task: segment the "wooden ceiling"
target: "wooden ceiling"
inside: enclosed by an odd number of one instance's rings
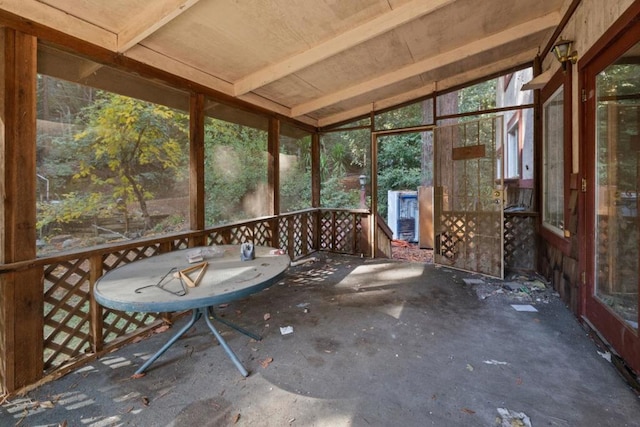
[[[316,126],[325,126],[408,101],[531,61],[547,45],[570,0],[200,0],[5,0],[0,3],[0,9],[89,42],[113,52],[166,71],[244,101]]]

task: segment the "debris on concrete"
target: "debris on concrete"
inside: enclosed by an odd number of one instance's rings
[[[523,312],[539,312],[536,308],[529,304],[511,304],[511,305],[516,311]]]
[[[260,360],[260,365],[264,368],[266,369],[273,361],[274,359],[271,357],[269,357],[265,359],[261,361]]]
[[[304,308],[309,306],[311,304],[307,302],[308,303],[300,303],[295,306],[299,308]]]
[[[597,352],[599,355],[610,363],[611,363],[611,353],[608,351],[603,352],[597,351]]]
[[[521,412],[518,412],[503,408],[496,408],[500,416],[496,418],[496,425],[500,427],[532,427],[531,421],[529,417],[525,414]]]
[[[270,313],[265,313],[263,317],[265,321],[268,321],[271,317]]]
[[[483,363],[490,365],[508,365],[508,362],[494,360],[492,359],[490,360],[485,360]]]
[[[519,282],[515,282],[511,281],[512,282],[508,282],[504,283],[503,287],[512,292],[519,291],[522,286],[523,285]]]
[[[315,257],[309,257],[311,258],[307,258],[296,261],[294,261],[290,263],[290,267],[294,267],[308,263],[313,263],[319,261],[319,259]]]
[[[280,329],[281,335],[285,335],[292,334],[293,332],[293,327],[291,326],[286,326],[284,327],[280,327]]]
[[[466,285],[481,285],[485,284],[485,281],[481,279],[469,278],[463,278],[463,282],[464,281]]]
[[[528,303],[548,303],[552,297],[556,298],[560,296],[552,288],[550,282],[547,281],[537,273],[528,273],[528,275],[521,273],[515,273],[507,276],[504,280],[487,278],[482,279],[474,278],[463,278],[464,284],[472,286],[479,300],[485,300],[490,297],[494,297],[499,296],[515,303],[527,304]]]

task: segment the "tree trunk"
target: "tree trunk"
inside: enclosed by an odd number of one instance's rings
[[[137,200],[144,219],[144,232],[151,228],[151,220],[143,193],[140,187],[133,177],[129,173],[125,173],[125,176],[130,183],[133,189],[135,196]]]

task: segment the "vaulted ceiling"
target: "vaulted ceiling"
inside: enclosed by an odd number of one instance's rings
[[[570,0],[200,0],[5,0],[0,3],[0,9],[35,23],[57,30],[113,52],[190,80],[230,96],[316,126],[328,125],[417,98],[531,61],[548,43]]]

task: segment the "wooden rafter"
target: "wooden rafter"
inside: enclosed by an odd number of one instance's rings
[[[136,15],[135,19],[131,19],[131,24],[128,26],[117,35],[117,51],[121,53],[128,50],[165,25],[183,13],[200,0],[155,0],[150,3],[150,7],[145,10],[143,14]]]
[[[116,34],[105,29],[96,26],[65,11],[57,9],[41,2],[20,0],[6,0],[1,3],[0,8],[6,11],[51,28],[64,28],[67,33],[73,36],[110,50],[115,51],[117,40]]]
[[[460,83],[474,78],[479,76],[492,74],[516,65],[522,64],[528,61],[532,61],[537,52],[537,47],[503,59],[494,63],[472,69],[466,70],[462,73],[451,76],[444,80],[427,84],[420,88],[411,90],[385,99],[379,100],[372,104],[362,105],[318,120],[318,127],[324,127],[366,114],[372,111],[377,111],[413,100],[428,96],[439,90],[445,90]]]
[[[454,63],[462,58],[488,51],[539,32],[550,29],[557,25],[560,20],[560,15],[557,11],[541,17],[509,28],[501,32],[488,36],[435,56],[427,58],[394,71],[329,94],[293,107],[291,112],[293,117],[300,116],[348,99],[353,98],[414,76]]]
[[[354,28],[296,55],[257,71],[237,81],[234,85],[235,95],[238,96],[270,83],[355,46],[427,14],[431,13],[440,8],[456,0],[414,0],[389,12],[379,16],[364,24]]]

